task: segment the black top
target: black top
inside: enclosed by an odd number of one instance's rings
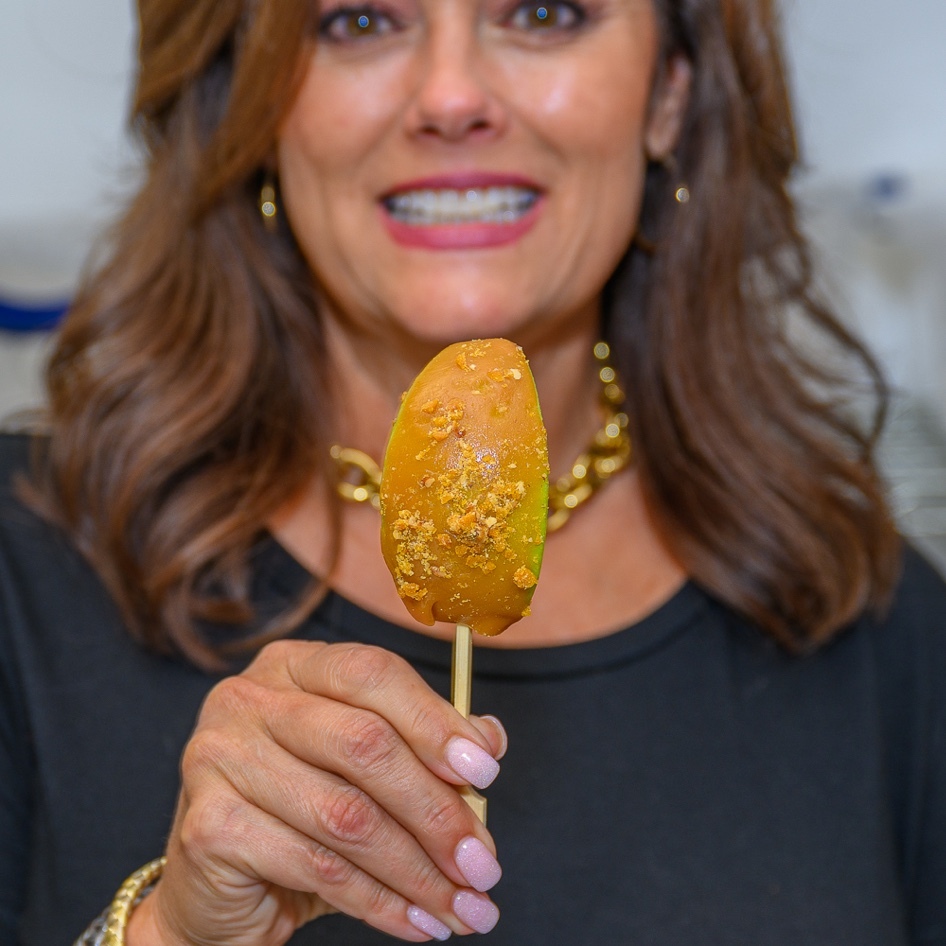
[[[529,650],[479,650],[475,658],[474,710],[498,714],[510,733],[510,749],[490,790],[490,824],[505,873],[492,895],[503,914],[487,941],[494,946],[603,943],[666,946],[946,946],[946,588],[937,575],[912,552],[893,608],[883,623],[864,619],[813,658],[791,658],[692,583],[642,622],[598,641]],[[69,944],[110,899],[123,877],[162,851],[177,791],[177,762],[201,702],[214,680],[191,667],[144,653],[129,640],[105,591],[67,541],[10,497],[10,472],[26,464],[26,439],[4,437],[0,450],[0,943]],[[388,624],[338,597],[330,597],[298,632],[301,637],[330,641],[357,640],[383,645],[407,657],[444,694],[449,686],[449,645]],[[261,547],[255,581],[261,606],[273,607],[303,585],[306,572],[272,540]],[[319,919],[294,937],[292,944],[381,944],[392,940],[345,916]]]

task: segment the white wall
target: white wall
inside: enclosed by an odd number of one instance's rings
[[[791,58],[804,147],[813,171],[823,177],[858,179],[886,170],[946,172],[946,2],[934,0],[782,0],[783,19]]]
[[[785,0],[783,11],[791,62],[806,171],[799,178],[797,192],[805,208],[808,228],[821,251],[825,274],[849,319],[880,355],[896,387],[930,405],[946,427],[946,2],[935,0]]]
[[[133,180],[134,157],[123,130],[134,52],[132,10],[130,0],[0,0],[0,181],[5,182],[0,207],[0,293],[18,300],[49,302],[69,295],[92,236],[110,216]],[[19,341],[17,352],[29,348]]]
[[[0,296],[15,301],[45,303],[68,298],[93,236],[110,215],[132,177],[133,154],[125,138],[124,119],[134,52],[132,0],[0,0],[0,179],[3,183],[3,199],[0,203]],[[40,371],[48,340],[44,334],[0,335],[0,416],[41,402]]]
[[[127,155],[122,146],[122,129],[134,48],[131,0],[0,0],[0,127],[3,136],[0,151],[0,179],[5,182],[0,224],[91,213],[101,217],[103,199],[115,191],[119,171]]]
[[[880,355],[895,385],[933,408],[946,430],[946,2],[931,0],[784,0],[783,12],[806,169],[798,181],[797,192],[806,210],[807,227],[822,253],[824,275],[852,323]]]

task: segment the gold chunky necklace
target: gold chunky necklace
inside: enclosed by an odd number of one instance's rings
[[[598,376],[601,382],[601,402],[605,415],[603,423],[586,449],[574,461],[569,472],[549,485],[549,508],[548,531],[556,531],[566,523],[573,511],[590,499],[610,477],[625,468],[632,459],[631,441],[627,431],[628,417],[623,410],[625,395],[616,372],[610,364],[610,346],[602,340],[594,346],[594,355],[598,362]],[[337,488],[339,495],[347,501],[370,504],[378,509],[381,477],[381,468],[371,457],[360,450],[335,445],[329,450],[337,465],[339,474]]]

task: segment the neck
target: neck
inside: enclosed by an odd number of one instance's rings
[[[402,394],[431,357],[450,341],[427,343],[413,338],[371,337],[329,320],[327,331],[328,362],[333,366],[332,386],[337,407],[333,433],[334,441],[344,446],[355,447],[380,462]],[[569,333],[550,338],[536,332],[521,332],[511,339],[522,345],[535,378],[548,438],[551,470],[553,479],[567,471],[601,421],[599,401],[600,384],[592,349],[597,339],[597,319],[587,319]]]

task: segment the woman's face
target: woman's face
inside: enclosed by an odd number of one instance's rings
[[[319,30],[300,93],[282,126],[277,154],[281,193],[290,224],[335,316],[366,330],[398,333],[441,344],[460,338],[509,335],[520,340],[563,329],[570,321],[595,320],[600,291],[634,234],[647,158],[664,156],[673,145],[686,99],[689,71],[682,59],[659,64],[659,34],[653,0],[581,0],[543,3],[497,0],[323,0]]]

